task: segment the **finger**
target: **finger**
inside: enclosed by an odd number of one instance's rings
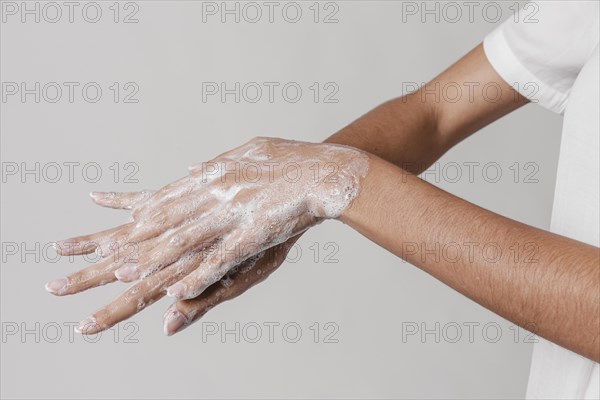
[[[154,249],[155,249],[159,242],[159,238],[154,238],[138,244],[138,243],[125,244],[121,250],[119,250],[120,256],[125,258],[123,262],[118,265],[114,272],[115,277],[120,281],[127,283],[132,282],[140,278],[140,274],[137,271],[136,267],[140,261],[144,257]]]
[[[148,209],[159,209],[166,203],[174,199],[181,197],[182,192],[184,192],[196,182],[189,176],[185,176],[175,181],[170,183],[153,193],[151,201],[145,203],[138,209],[134,212],[134,216],[143,215]]]
[[[196,298],[177,301],[169,306],[163,317],[163,331],[169,336],[179,332],[203,317],[207,312],[217,305],[240,295],[250,288],[264,280],[282,264],[291,248],[297,240],[299,235],[280,245],[272,247],[261,254],[247,260],[239,266],[238,270],[228,278],[222,280],[212,285]]]
[[[133,216],[138,222],[135,230],[130,240],[137,241],[145,240],[163,233],[166,229],[179,226],[186,221],[191,221],[198,220],[211,213],[218,204],[218,202],[211,193],[207,192],[201,193],[195,193],[191,196],[187,196],[179,190],[179,196],[159,203],[153,203],[146,209],[137,209],[133,212]],[[193,191],[193,187],[189,186],[186,190]],[[144,207],[149,206],[145,202]],[[152,202],[157,201],[153,198]]]
[[[95,203],[101,206],[116,209],[120,209],[131,210],[137,204],[149,198],[155,191],[141,191],[139,192],[91,192],[90,196]]]
[[[217,305],[240,295],[253,286],[263,280],[281,264],[276,263],[272,263],[267,266],[256,267],[255,273],[248,273],[253,266],[252,260],[248,260],[242,264],[245,268],[245,272],[238,272],[231,277],[223,279],[207,288],[201,295],[193,299],[181,300],[171,304],[163,316],[163,329],[165,334],[170,336],[184,329],[201,318],[210,310]]]
[[[173,264],[156,274],[135,284],[109,304],[97,312],[81,321],[75,331],[85,334],[93,334],[105,330],[122,321],[134,315],[161,298],[165,295],[165,288],[184,277],[199,266],[202,261],[202,255],[199,253],[192,253],[182,258]]]
[[[189,173],[191,174],[195,174],[200,171],[202,171],[206,168],[207,164],[207,163],[204,162],[202,163],[190,165],[187,168]]]
[[[48,282],[45,287],[47,291],[58,296],[62,296],[77,293],[86,290],[90,288],[100,286],[115,281],[114,270],[119,267],[110,258],[106,258],[95,264],[65,277]]]
[[[184,255],[193,251],[200,251],[209,246],[215,241],[198,244],[188,240],[186,246],[177,238],[177,234],[156,237],[143,242],[139,246],[140,251],[136,251],[136,257],[131,257],[128,262],[122,265],[115,271],[115,275],[118,280],[124,282],[130,282],[150,276],[176,261]],[[172,251],[174,247],[178,251]]]
[[[59,296],[77,293],[85,290],[112,282],[116,280],[115,271],[130,263],[134,263],[139,260],[140,254],[144,254],[154,247],[155,244],[151,242],[144,242],[139,244],[133,243],[127,243],[118,250],[113,253],[111,257],[103,257],[100,261],[95,264],[74,273],[66,277],[46,283],[46,290],[54,294]]]
[[[243,234],[239,232],[223,238],[222,242],[218,245],[216,250],[207,255],[206,260],[202,267],[193,272],[181,281],[168,288],[167,294],[171,297],[178,299],[189,299],[197,297],[208,287],[221,279],[230,269],[263,250],[250,244],[240,245],[240,240]]]
[[[92,234],[80,236],[55,242],[54,246],[58,254],[62,256],[73,255],[83,255],[93,253],[99,245],[100,242],[109,238],[125,226],[123,225]]]
[[[140,279],[144,279],[160,271],[167,266],[178,260],[183,255],[193,251],[202,251],[214,242],[207,241],[203,243],[197,243],[192,240],[184,240],[179,239],[178,235],[171,235],[166,238],[160,237],[154,238],[144,242],[141,246],[143,250],[136,259],[121,266],[115,272],[116,278],[122,282],[132,282]]]
[[[129,243],[138,243],[128,240],[128,239],[136,225],[134,221],[104,231],[89,235],[82,236],[61,241],[55,242],[54,246],[58,254],[62,256],[83,255],[95,252],[103,258],[113,255]]]
[[[120,281],[128,282],[145,278],[161,270],[189,252],[202,250],[213,244],[217,236],[220,232],[216,227],[209,224],[212,219],[206,222],[197,224],[191,224],[179,229],[172,233],[162,235],[150,240],[154,243],[154,247],[147,252],[141,254],[137,262],[127,264],[114,273]]]
[[[218,155],[211,160],[194,164],[188,166],[188,170],[190,174],[195,174],[201,171],[206,171],[216,172],[215,168],[219,169],[219,161],[225,159],[229,158],[236,154],[243,148],[247,145],[247,143],[227,151]]]
[[[264,137],[256,137],[235,148],[222,153],[215,157],[210,161],[193,164],[188,166],[189,174],[196,175],[200,172],[212,174],[218,171],[224,160],[237,160],[243,157],[252,151],[251,143],[257,143],[266,141]],[[267,138],[271,141],[275,141],[275,138]]]
[[[118,257],[120,253],[126,251],[129,246],[137,246],[138,243],[143,243],[143,241],[134,241],[129,239],[136,226],[136,222],[130,222],[120,226],[120,229],[119,229],[110,235],[106,236],[99,240],[96,252],[98,254],[103,258],[110,257]]]

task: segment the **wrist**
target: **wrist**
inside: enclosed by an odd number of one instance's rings
[[[362,181],[368,173],[370,160],[367,152],[348,146],[335,144],[324,143],[316,145],[319,153],[318,162],[309,163],[308,167],[311,178],[305,201],[309,213],[320,219],[337,219],[347,210],[360,193]]]

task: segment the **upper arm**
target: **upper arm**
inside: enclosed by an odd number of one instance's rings
[[[589,18],[598,14],[600,6],[598,2],[580,1],[554,1],[550,2],[531,2],[525,5],[531,18],[523,19],[523,12],[506,21],[489,34],[482,43],[456,63],[433,80],[429,85],[439,84],[442,88],[454,85],[464,89],[457,101],[442,101],[433,105],[438,125],[438,134],[443,144],[449,147],[491,122],[531,101],[557,113],[564,112],[571,88],[583,66],[598,44],[599,29],[598,18]],[[465,93],[465,88],[472,88],[471,92]]]
[[[430,102],[434,96],[430,93],[442,93],[441,101],[433,101],[432,105],[437,123],[438,136],[446,150],[478,130],[499,118],[526,104],[529,100],[507,83],[496,71],[487,58],[482,43],[414,94]]]

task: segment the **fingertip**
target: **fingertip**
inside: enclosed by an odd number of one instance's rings
[[[139,279],[139,272],[138,272],[136,267],[134,266],[125,266],[118,269],[114,272],[115,277],[120,281],[125,283],[129,283]]]
[[[56,295],[61,295],[64,290],[68,285],[68,279],[66,278],[61,278],[51,281],[47,282],[45,285],[45,289],[50,293]]]
[[[61,256],[68,255],[63,249],[65,246],[65,242],[67,242],[63,240],[61,241],[56,241],[52,243],[52,247],[53,247],[57,254],[57,255]]]
[[[179,282],[167,288],[167,294],[169,297],[173,297],[177,299],[183,299],[188,298],[184,296],[186,295],[188,290],[186,285],[180,282]]]
[[[106,197],[105,194],[106,193],[93,191],[88,194],[94,203],[102,205],[100,204],[102,199],[103,200]]]
[[[189,173],[192,174],[193,174],[201,170],[202,168],[201,166],[195,165],[191,165],[187,167]]]
[[[177,309],[176,304],[172,304],[167,310],[163,318],[163,330],[166,336],[171,336],[178,332],[187,326],[189,322],[188,318],[182,313]]]
[[[51,244],[57,255],[62,256],[61,252],[60,245],[57,241],[51,243]]]
[[[163,322],[167,317],[170,312],[171,313],[174,308],[176,308],[176,306],[177,302],[170,304],[167,308],[163,314],[163,318],[162,316]]]
[[[76,333],[87,335],[95,334],[101,330],[101,327],[97,323],[96,318],[89,316],[82,320],[74,329]]]

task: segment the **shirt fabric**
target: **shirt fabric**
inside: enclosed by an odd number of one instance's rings
[[[484,50],[489,61],[501,77],[524,96],[544,107],[564,116],[551,225],[552,232],[600,247],[600,181],[599,138],[600,134],[599,29],[600,1],[546,1],[532,2],[523,9],[529,17],[526,22],[523,13],[507,20],[484,39]],[[600,399],[600,372],[598,363],[538,337],[538,342],[534,346],[527,393],[529,399],[575,398]]]

